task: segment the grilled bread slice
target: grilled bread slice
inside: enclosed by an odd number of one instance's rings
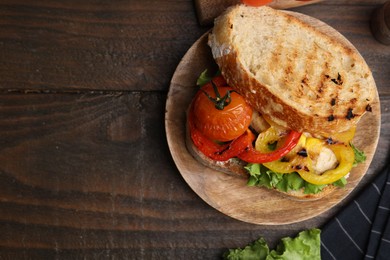
[[[364,113],[371,110],[370,104],[375,96],[375,83],[369,68],[356,49],[318,30],[286,12],[275,10],[269,7],[251,7],[243,5],[237,5],[227,9],[225,13],[216,19],[213,29],[209,36],[209,44],[212,50],[212,54],[228,84],[237,90],[255,110],[268,117],[272,121],[284,127],[301,132],[308,132],[316,136],[328,137],[335,133],[345,131],[356,125],[359,120]]]

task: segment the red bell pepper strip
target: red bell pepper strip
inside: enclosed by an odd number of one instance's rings
[[[244,161],[250,163],[264,163],[274,161],[284,156],[285,155],[294,148],[297,144],[301,135],[301,133],[291,130],[284,141],[283,145],[274,151],[273,151],[269,153],[263,153],[256,150],[254,148],[252,145],[250,146],[237,156],[239,158]]]

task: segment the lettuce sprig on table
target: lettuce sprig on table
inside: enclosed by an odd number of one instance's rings
[[[243,248],[229,249],[223,256],[224,259],[233,260],[249,260],[253,259],[260,260],[280,260],[287,259],[314,260],[321,259],[321,255],[320,251],[321,247],[321,243],[320,238],[321,230],[314,228],[315,229],[306,230],[299,233],[297,237],[293,238],[288,237],[280,239],[281,241],[274,250],[270,250],[264,238],[260,238],[252,243]]]

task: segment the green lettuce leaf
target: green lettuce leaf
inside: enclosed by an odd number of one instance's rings
[[[282,181],[283,177],[281,174],[278,174],[271,171],[265,167],[261,164],[248,164],[245,168],[247,169],[250,174],[249,181],[248,179],[247,185],[250,186],[264,186],[268,188],[274,188]]]
[[[287,192],[290,190],[299,190],[304,187],[305,187],[305,182],[296,172],[289,174],[278,174],[281,175],[281,181],[275,185],[276,188],[283,191]]]
[[[269,188],[274,188],[284,192],[292,191],[297,191],[303,189],[304,194],[316,194],[322,191],[327,185],[318,185],[312,184],[308,182],[301,178],[299,174],[295,172],[287,174],[282,174],[274,172],[270,170],[261,164],[249,164],[244,168],[249,172],[250,176],[247,185],[250,186],[261,186]],[[346,183],[346,179],[344,177],[333,184],[339,187],[344,187]]]
[[[208,75],[208,71],[206,68],[199,76],[196,83],[198,87],[199,86],[200,87],[211,81],[213,78],[213,77],[221,75],[221,71],[218,70],[213,76]]]
[[[229,249],[223,256],[224,259],[235,260],[249,260],[253,259],[262,260],[280,260],[285,259],[316,260],[321,258],[320,251],[321,246],[320,241],[321,230],[314,228],[314,229],[306,230],[299,233],[297,237],[293,238],[288,237],[280,239],[282,240],[277,246],[275,250],[270,251],[268,246],[264,238],[260,238],[252,243],[243,248]]]
[[[207,75],[207,69],[203,71],[199,76],[196,83],[198,86],[202,86],[209,82],[210,80],[211,82],[212,77]]]
[[[259,239],[248,245],[242,249],[241,248],[233,249],[229,249],[223,256],[224,259],[233,260],[242,260],[240,259],[251,260],[266,259],[266,258],[269,254],[269,248],[264,238],[259,238]]]
[[[345,187],[345,186],[347,182],[346,178],[344,177],[342,177],[342,178],[333,183],[333,185],[340,187]]]
[[[355,158],[353,165],[354,167],[358,165],[359,163],[363,163],[366,159],[366,157],[365,153],[357,148],[351,143],[350,144],[350,145],[352,148],[354,152]]]
[[[317,185],[310,183],[306,182],[305,185],[304,194],[316,194],[320,192],[323,188],[327,186],[328,185]]]
[[[313,260],[321,259],[320,249],[321,245],[320,238],[320,229],[313,229],[309,230],[300,232],[296,238],[283,238],[281,242],[277,247],[276,250],[272,250],[266,260],[281,259],[279,260],[286,259]]]

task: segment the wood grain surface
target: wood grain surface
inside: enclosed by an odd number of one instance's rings
[[[212,25],[214,19],[219,15],[228,7],[232,5],[238,4],[242,1],[238,0],[194,0],[198,18],[199,23],[202,25]],[[311,0],[307,1],[291,0],[274,0],[267,5],[277,9],[287,9],[301,6],[311,4],[317,3],[324,0]]]
[[[166,128],[168,144],[174,160],[182,176],[194,191],[211,206],[229,216],[248,223],[270,225],[290,224],[312,218],[330,209],[345,198],[358,184],[366,172],[371,162],[378,143],[381,120],[379,98],[377,93],[372,105],[374,112],[365,114],[359,123],[353,143],[359,148],[364,150],[367,156],[366,162],[352,170],[345,188],[339,189],[322,199],[314,201],[301,201],[292,199],[264,188],[257,188],[245,186],[247,180],[230,176],[204,166],[191,156],[186,147],[185,113],[197,89],[196,80],[205,68],[211,69],[216,66],[214,62],[210,60],[212,56],[210,48],[207,44],[208,32],[192,46],[183,58],[173,76],[168,96],[166,108]],[[286,12],[313,26],[318,30],[338,40],[351,48],[355,48],[348,40],[330,26],[309,16],[290,11]],[[296,211],[297,207],[301,210]]]
[[[326,0],[320,3],[293,9],[323,21],[342,33],[360,52],[371,68],[378,88],[382,114],[380,136],[376,153],[366,175],[356,189],[344,200],[332,209],[309,220],[291,224],[271,226],[246,223],[226,216],[203,201],[187,184],[177,168],[169,151],[164,125],[166,99],[172,77],[185,52],[211,27],[199,25],[193,0],[162,1],[140,0],[68,0],[1,0],[0,8],[0,259],[218,259],[227,248],[243,246],[263,235],[272,247],[283,236],[293,236],[303,229],[322,226],[369,183],[384,166],[389,157],[390,137],[390,49],[375,40],[369,28],[370,15],[384,0]]]

